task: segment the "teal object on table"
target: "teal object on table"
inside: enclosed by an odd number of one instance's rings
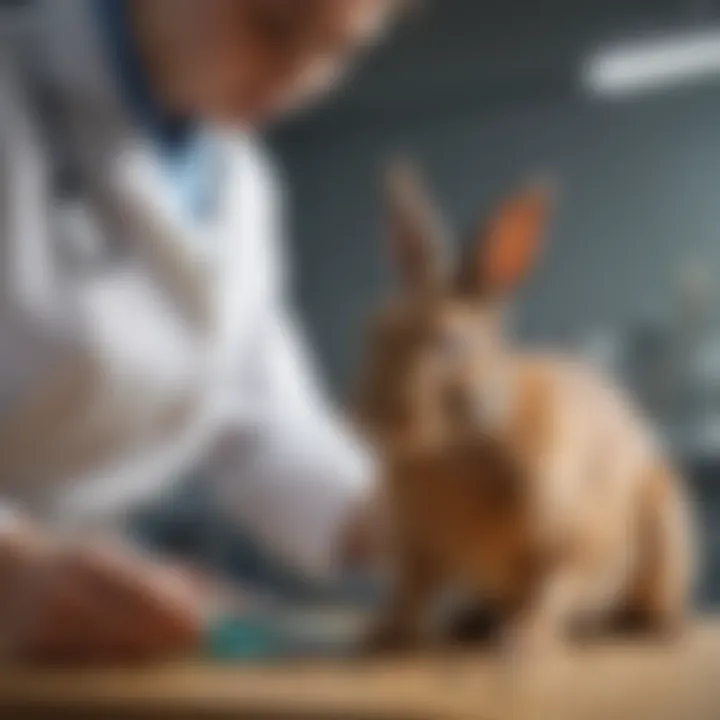
[[[294,658],[327,657],[338,658],[352,654],[359,638],[358,623],[326,614],[308,613],[281,613],[275,613],[228,616],[216,620],[208,626],[205,651],[207,659],[217,662],[261,662]]]
[[[219,619],[209,627],[206,636],[206,655],[213,661],[271,660],[283,656],[286,650],[280,633],[272,620],[264,617],[251,617],[237,618],[233,617]]]

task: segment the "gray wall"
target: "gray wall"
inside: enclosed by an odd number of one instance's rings
[[[449,215],[465,237],[475,218],[528,173],[545,172],[556,176],[562,192],[544,260],[521,297],[521,329],[532,338],[557,339],[605,326],[619,328],[670,309],[678,266],[695,257],[713,271],[720,264],[720,83],[621,102],[590,101],[578,88],[578,67],[586,52],[599,44],[639,32],[637,28],[678,26],[680,2],[565,2],[558,0],[501,3],[449,0],[429,5],[429,14],[403,28],[392,42],[373,55],[358,79],[326,107],[281,129],[273,140],[286,168],[293,208],[293,250],[296,260],[296,288],[312,339],[336,391],[344,393],[357,361],[363,319],[387,282],[378,180],[384,160],[399,153],[415,156],[425,167]]]
[[[384,257],[380,198],[375,188],[383,159],[401,150],[421,160],[455,225],[466,233],[478,214],[492,207],[493,200],[530,172],[549,171],[560,180],[561,195],[545,257],[522,297],[522,328],[534,337],[557,338],[594,326],[623,326],[649,314],[668,310],[678,267],[689,257],[698,257],[714,271],[720,266],[720,90],[697,91],[634,102],[532,105],[496,113],[473,112],[329,134],[281,148],[291,189],[297,288],[310,331],[337,389],[345,386],[357,353],[361,320],[389,278]]]

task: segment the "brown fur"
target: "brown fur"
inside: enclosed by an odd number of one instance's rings
[[[595,371],[569,358],[530,354],[513,347],[504,334],[500,302],[514,289],[533,260],[548,206],[547,191],[533,187],[508,201],[485,228],[457,273],[450,272],[439,224],[414,177],[406,173],[394,177],[390,187],[392,238],[405,283],[399,295],[384,307],[373,325],[358,405],[359,419],[384,461],[384,485],[391,513],[397,562],[395,593],[374,635],[382,643],[418,638],[438,593],[449,584],[462,586],[500,611],[506,636],[523,643],[559,638],[578,623],[593,626],[626,614],[657,630],[675,630],[684,623],[690,586],[692,558],[687,506],[681,482],[629,401]]]

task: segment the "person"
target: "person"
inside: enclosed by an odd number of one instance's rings
[[[359,51],[378,38],[404,3],[392,0],[35,0],[0,58],[0,491],[0,649],[10,658],[95,661],[161,657],[196,644],[202,620],[196,582],[116,539],[127,511],[167,490],[191,467],[201,466],[219,507],[276,556],[317,578],[327,577],[369,547],[372,462],[324,398],[284,292],[286,270],[278,240],[280,216],[276,171],[253,136],[264,124],[328,91]]]

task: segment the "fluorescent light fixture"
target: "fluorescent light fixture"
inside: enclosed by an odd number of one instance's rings
[[[608,48],[591,57],[584,68],[583,82],[592,92],[606,96],[621,96],[678,85],[720,75],[720,28],[707,29],[640,41]]]

